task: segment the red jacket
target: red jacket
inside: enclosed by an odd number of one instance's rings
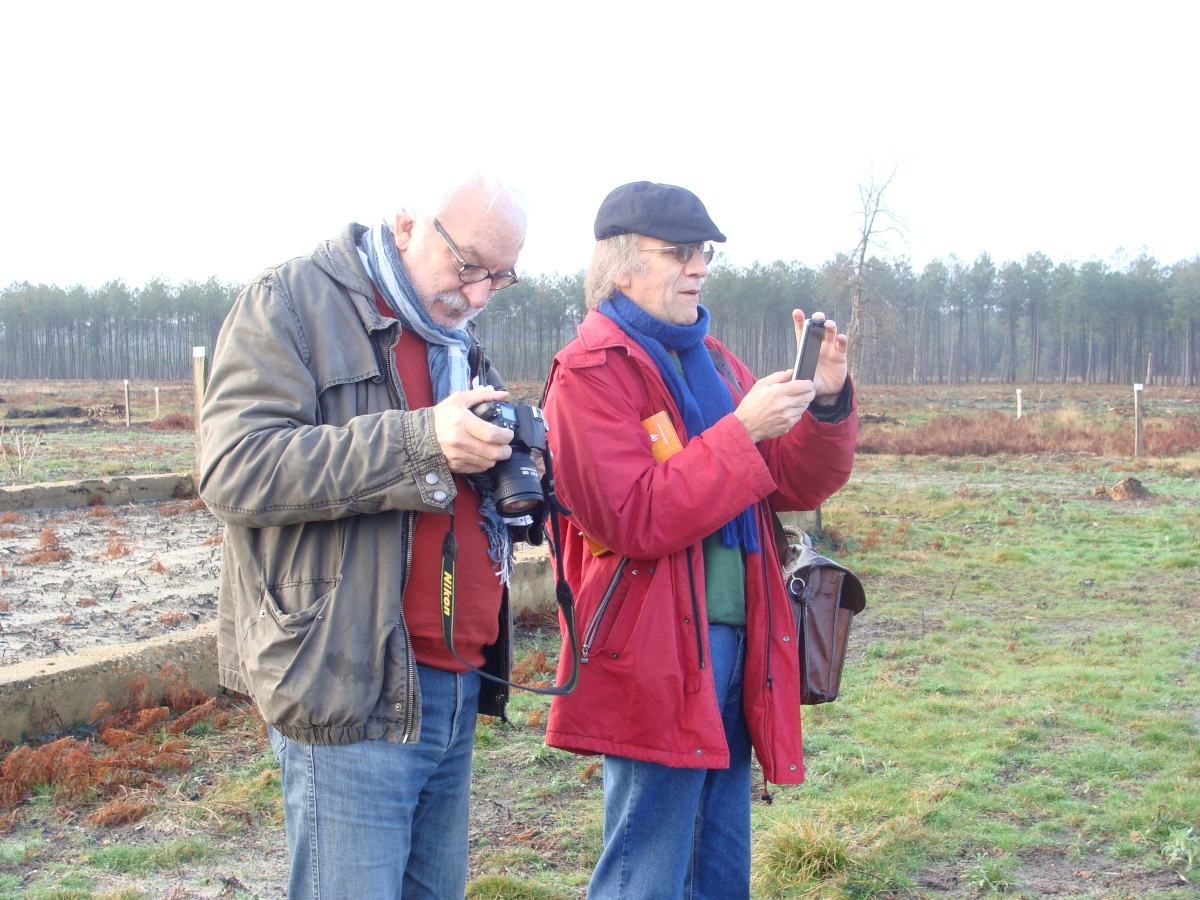
[[[578,337],[557,355],[549,377],[545,407],[559,498],[573,512],[562,539],[564,570],[576,596],[583,661],[577,690],[552,702],[546,740],[549,745],[576,752],[612,754],[679,767],[724,768],[730,762],[709,663],[702,540],[750,504],[769,497],[777,510],[813,510],[849,479],[858,424],[856,412],[837,424],[820,423],[808,412],[786,435],[755,444],[732,413],[689,441],[681,416],[652,358],[609,319],[592,310],[578,330]],[[777,784],[800,783],[804,776],[801,738],[799,665],[792,614],[783,584],[766,503],[757,503],[762,552],[746,556],[747,647],[743,701],[753,744],[767,780]],[[653,457],[650,436],[641,421],[666,410],[685,448],[659,465]],[[726,356],[745,393],[755,381],[748,369],[711,336],[705,341]],[[564,639],[558,678],[569,675],[570,647]],[[613,552],[595,557],[582,534]]]

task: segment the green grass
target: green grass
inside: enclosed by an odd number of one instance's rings
[[[85,862],[99,870],[130,874],[142,874],[150,872],[175,870],[181,865],[206,859],[212,854],[212,844],[204,838],[193,838],[181,841],[174,841],[156,845],[132,843],[115,844],[90,850],[85,853]]]
[[[248,828],[283,827],[283,809],[280,772],[274,754],[268,750],[247,766],[234,771],[207,793],[202,803],[188,809],[188,819],[198,826],[206,825],[223,833],[244,833]],[[187,793],[186,786],[181,792]]]
[[[130,430],[114,426],[45,433],[20,464],[22,473],[17,477],[18,460],[11,454],[7,465],[0,459],[0,485],[21,484],[126,475],[163,473],[192,470],[195,466],[195,437],[192,431],[156,431],[137,428]],[[4,443],[13,446],[15,430],[10,423],[4,434]]]
[[[774,804],[754,803],[754,898],[897,898],[1012,896],[1082,896],[1072,873],[1083,867],[1120,875],[1105,897],[1194,897],[1200,867],[1200,689],[1200,476],[1158,466],[1137,470],[1093,457],[956,459],[860,457],[852,480],[823,510],[825,550],[863,576],[869,607],[856,621],[839,701],[803,710],[808,781],[797,787],[772,787]],[[506,722],[480,720],[475,745],[471,898],[581,898],[602,845],[602,774],[591,759],[548,750],[543,743],[549,698],[515,691]],[[84,830],[74,874],[50,860],[55,848],[19,828],[0,842],[0,900],[55,891],[89,891],[85,883],[63,883],[64,876],[161,871],[198,865],[222,843],[255,827],[283,842],[276,765],[265,745],[253,761],[225,775],[181,816],[191,829],[214,837],[155,847],[126,839],[127,831]],[[1149,502],[1096,500],[1091,491],[1132,474],[1155,495]],[[538,650],[557,657],[557,633],[523,635],[518,660]],[[932,872],[954,881],[956,894],[925,886]],[[29,804],[37,815],[53,816],[55,803],[45,796]],[[1050,852],[1063,863],[1055,882],[1042,863]],[[1172,882],[1176,872],[1190,880],[1178,887],[1147,888]],[[28,884],[12,873],[39,871]]]
[[[912,874],[942,859],[975,859],[960,876],[984,890],[1017,889],[1013,856],[1077,840],[1098,849],[1117,846],[1146,865],[1163,867],[1163,845],[1187,874],[1199,862],[1200,832],[1200,708],[1197,697],[1200,574],[1184,553],[1162,549],[1195,545],[1199,493],[1195,479],[1141,478],[1158,496],[1152,505],[1091,500],[1092,475],[1053,470],[1018,490],[988,486],[1007,465],[993,459],[998,471],[973,473],[947,489],[944,501],[927,488],[905,489],[903,480],[937,469],[910,458],[902,475],[885,463],[860,474],[823,510],[824,523],[838,530],[850,551],[840,558],[867,577],[869,607],[855,627],[863,652],[848,667],[838,703],[805,712],[808,782],[800,788],[779,789],[773,809],[758,814],[760,842],[783,808],[798,822],[820,821],[851,836],[867,821],[882,823],[861,861]],[[831,890],[848,879],[833,874],[826,879]],[[1129,843],[1129,833],[1159,836]],[[1006,464],[1024,479],[1023,463]]]

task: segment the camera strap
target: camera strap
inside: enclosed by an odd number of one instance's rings
[[[452,506],[450,514],[450,526],[443,540],[440,588],[440,605],[443,635],[447,647],[458,660],[485,679],[532,693],[557,696],[570,694],[577,684],[581,659],[575,619],[575,609],[573,593],[564,575],[560,546],[559,507],[551,492],[547,492],[553,539],[553,548],[557,572],[556,601],[566,627],[572,655],[572,673],[564,685],[547,688],[536,688],[519,684],[491,674],[469,663],[458,654],[454,642],[454,622],[456,599],[457,540],[454,531],[454,514]],[[547,476],[552,486],[553,478],[547,464]]]

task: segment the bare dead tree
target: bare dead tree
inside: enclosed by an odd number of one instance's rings
[[[872,283],[873,266],[870,257],[872,247],[884,248],[880,238],[889,232],[901,235],[902,220],[883,204],[883,195],[896,174],[898,166],[894,166],[887,178],[881,182],[877,182],[873,173],[868,184],[858,183],[862,211],[854,214],[862,219],[859,224],[859,241],[851,257],[851,269],[849,276],[851,291],[851,310],[846,332],[849,341],[848,360],[850,372],[857,373],[865,350],[863,338],[867,335],[865,324],[870,314],[870,306],[876,298]]]

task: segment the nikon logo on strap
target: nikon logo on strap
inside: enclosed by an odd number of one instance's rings
[[[450,570],[443,570],[442,576],[441,593],[442,611],[444,615],[450,615],[452,610],[454,590],[454,573],[452,569]]]

